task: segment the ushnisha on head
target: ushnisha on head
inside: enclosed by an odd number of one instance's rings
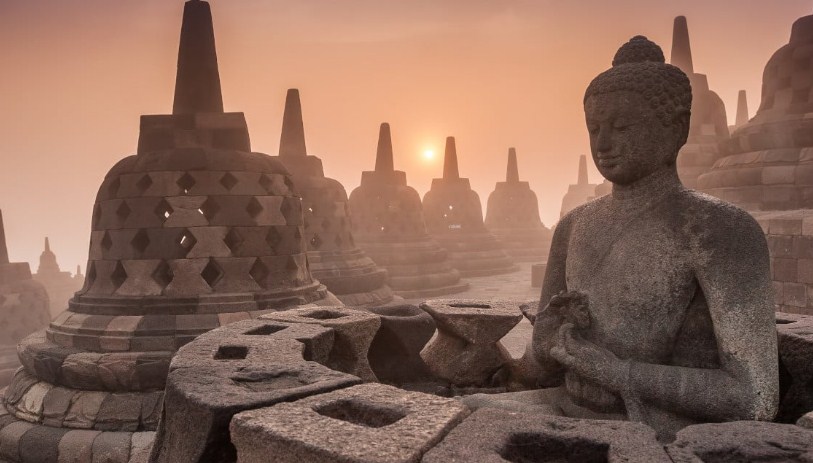
[[[613,61],[613,67],[597,76],[587,88],[584,99],[584,105],[594,161],[602,175],[613,183],[623,185],[630,184],[662,169],[674,169],[678,152],[685,143],[688,135],[692,96],[689,79],[680,69],[665,62],[663,52],[659,46],[642,36],[635,36],[618,50]]]

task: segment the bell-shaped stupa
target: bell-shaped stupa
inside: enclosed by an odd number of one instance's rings
[[[37,273],[33,275],[33,278],[41,283],[47,290],[50,302],[51,317],[58,315],[68,306],[68,302],[76,291],[80,290],[84,285],[84,279],[73,275],[69,272],[63,272],[59,267],[55,253],[51,250],[49,238],[45,237],[44,251],[40,255]]]
[[[512,272],[518,269],[497,240],[485,227],[479,195],[471,189],[469,179],[459,177],[457,151],[454,137],[447,137],[446,144],[443,177],[433,179],[431,189],[424,195],[423,206],[427,231],[443,247],[447,249],[453,267],[459,270],[462,277],[486,276]]]
[[[813,64],[813,15],[799,18],[793,25],[790,41],[775,52],[764,68],[761,103],[756,115],[733,133],[724,148],[725,157],[718,160],[711,171],[700,178],[699,189],[751,211],[805,209],[813,209],[813,124]]]
[[[6,242],[2,213],[0,210],[0,389],[8,385],[14,372],[20,365],[16,352],[16,344],[30,334],[47,326],[50,319],[48,294],[42,284],[33,280],[28,262],[10,263]]]
[[[572,210],[596,197],[596,189],[598,185],[589,183],[587,170],[586,155],[580,155],[577,178],[577,183],[569,185],[568,190],[563,197],[560,212],[560,218]]]
[[[301,195],[304,214],[304,235],[308,248],[308,259],[311,273],[345,304],[355,306],[373,306],[385,304],[393,300],[393,294],[386,282],[388,272],[381,268],[356,245],[351,229],[350,213],[346,191],[338,181],[325,177],[322,161],[319,157],[307,154],[299,90],[291,89],[287,92],[278,160],[282,162],[291,173],[296,192]]]
[[[1,448],[20,448],[16,461],[45,461],[37,449],[26,449],[27,441],[35,438],[38,448],[79,456],[76,461],[132,461],[147,451],[159,418],[168,366],[175,351],[198,335],[225,324],[301,304],[338,302],[308,271],[301,200],[294,192],[290,174],[280,162],[265,154],[251,152],[248,131],[243,113],[223,113],[211,12],[207,1],[189,0],[184,7],[173,115],[142,116],[137,154],[122,159],[109,171],[99,190],[92,215],[90,247],[85,286],[47,329],[23,340],[18,349],[24,369],[17,372],[3,400],[10,418],[29,430],[9,435],[0,432]]]
[[[468,284],[460,283],[460,273],[451,266],[447,251],[439,246],[427,233],[424,219],[423,208],[420,197],[415,189],[407,185],[405,172],[395,170],[389,123],[382,123],[380,129],[375,170],[362,172],[361,186],[352,191],[349,202],[353,215],[352,225],[357,244],[378,264],[388,271],[390,285],[397,295],[410,299],[432,297],[462,292],[468,289]]]
[[[485,225],[499,240],[509,255],[516,261],[540,262],[546,261],[552,238],[552,232],[541,222],[537,197],[527,181],[520,181],[519,177],[517,157],[515,148],[509,148],[506,182],[498,182],[494,190],[488,198]]]
[[[723,101],[714,91],[710,90],[706,75],[694,72],[687,21],[684,16],[677,16],[674,21],[671,63],[679,68],[689,77],[692,88],[692,104],[689,135],[687,141],[681,149],[677,159],[677,165],[679,177],[685,186],[693,189],[697,187],[697,180],[699,176],[709,171],[711,167],[720,156],[720,144],[729,139],[729,132],[726,111]]]

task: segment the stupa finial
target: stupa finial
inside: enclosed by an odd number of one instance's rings
[[[211,11],[208,1],[190,0],[185,2],[179,49],[173,114],[186,114],[212,112],[223,112],[223,105]]]
[[[518,167],[516,152],[514,147],[509,148],[507,169],[506,178],[506,182],[510,183],[514,183],[519,182]]]
[[[738,94],[738,101],[735,125],[739,127],[747,123],[749,119],[749,113],[746,92],[745,90],[740,90]]]
[[[380,127],[375,167],[375,172],[390,172],[394,171],[393,153],[390,127],[388,123],[382,123]]]
[[[51,252],[49,240],[49,238],[45,236],[44,247],[45,252]]]
[[[3,223],[2,210],[0,210],[0,265],[9,263],[9,259],[7,247],[6,243],[4,225]]]
[[[307,156],[304,131],[303,119],[299,93],[299,89],[289,89],[287,93],[283,121],[279,152],[279,156],[295,156],[302,157]]]
[[[580,185],[586,185],[588,182],[588,178],[586,160],[586,156],[581,154],[579,161],[578,173],[577,184]]]
[[[460,178],[459,173],[455,139],[454,137],[447,137],[446,141],[443,177],[445,179],[456,179]]]
[[[678,67],[688,76],[694,75],[692,54],[690,44],[687,20],[685,16],[677,16],[674,21],[671,57],[671,64]]]

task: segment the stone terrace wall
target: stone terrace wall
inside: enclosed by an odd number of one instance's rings
[[[813,315],[813,209],[786,211],[767,211],[751,212],[763,228],[767,239],[771,257],[771,270],[777,311],[798,314]]]

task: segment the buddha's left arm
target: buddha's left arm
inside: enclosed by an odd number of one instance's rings
[[[629,393],[654,404],[713,421],[724,420],[772,420],[776,412],[778,400],[778,376],[777,343],[772,286],[770,281],[769,256],[764,236],[758,224],[744,212],[735,210],[732,216],[711,218],[705,225],[714,229],[692,238],[696,277],[707,301],[714,329],[721,367],[717,369],[706,369],[650,364],[632,363],[630,370]]]

